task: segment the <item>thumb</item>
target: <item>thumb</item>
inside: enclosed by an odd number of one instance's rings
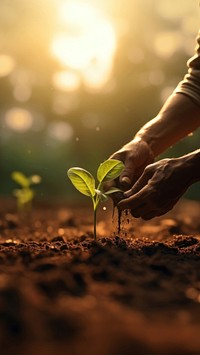
[[[123,171],[120,176],[119,181],[122,186],[126,187],[130,187],[134,176],[135,171],[132,165],[133,164],[126,164],[126,165]]]
[[[141,190],[146,184],[147,186],[147,184],[149,180],[152,176],[152,174],[151,172],[146,170],[147,171],[144,171],[140,178],[137,181],[130,190],[124,193],[124,197],[126,198],[130,197],[130,196],[135,194]]]

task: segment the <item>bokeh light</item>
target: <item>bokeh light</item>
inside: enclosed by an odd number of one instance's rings
[[[28,110],[22,109],[23,108],[14,107],[6,112],[5,117],[5,122],[7,126],[8,127],[13,130],[22,133],[28,131],[31,127],[33,123],[33,118],[31,114]]]
[[[72,126],[68,123],[63,121],[59,121],[57,122],[53,122],[48,125],[47,132],[49,138],[59,140],[57,141],[64,142],[69,141],[73,136],[73,130]]]
[[[8,75],[13,71],[15,66],[15,62],[13,58],[11,56],[3,54],[0,54],[0,77],[3,77]]]
[[[79,89],[80,85],[80,79],[79,75],[75,72],[71,71],[63,71],[61,72],[55,72],[53,75],[53,79],[52,77],[53,84],[58,90],[65,91],[75,91]]]

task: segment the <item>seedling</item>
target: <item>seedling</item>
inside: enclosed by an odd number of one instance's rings
[[[72,183],[78,191],[85,195],[90,197],[93,203],[94,219],[94,238],[96,241],[96,216],[97,210],[99,203],[106,200],[112,194],[121,190],[117,188],[110,188],[109,190],[105,191],[104,183],[112,180],[118,177],[121,173],[124,168],[124,164],[121,161],[113,159],[109,159],[100,164],[97,170],[97,176],[98,184],[96,189],[96,184],[95,179],[91,173],[86,170],[79,167],[73,167],[68,170],[67,174]]]
[[[22,173],[18,171],[14,171],[13,173],[12,171],[11,177],[19,186],[20,184],[20,188],[14,190],[13,193],[17,200],[17,205],[19,213],[20,212],[30,212],[32,207],[32,201],[35,195],[34,189],[30,186],[41,183],[41,177],[38,175],[33,175],[29,177],[27,177]]]

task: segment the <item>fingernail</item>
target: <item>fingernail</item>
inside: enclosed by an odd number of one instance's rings
[[[121,182],[126,184],[129,185],[131,184],[130,178],[126,176],[124,176],[123,178],[122,176]]]

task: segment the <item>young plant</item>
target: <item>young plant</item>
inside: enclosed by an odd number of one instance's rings
[[[75,188],[83,194],[90,197],[93,203],[94,219],[94,238],[96,241],[96,218],[97,208],[100,202],[104,201],[112,194],[121,190],[117,188],[111,188],[107,191],[104,190],[104,183],[112,180],[118,177],[121,173],[124,168],[124,164],[121,161],[113,159],[109,159],[100,164],[97,171],[98,184],[96,189],[96,184],[95,179],[91,173],[84,169],[77,167],[73,167],[68,170],[67,173],[68,176]]]
[[[30,186],[41,183],[41,177],[38,175],[33,175],[29,177],[27,177],[22,173],[18,171],[14,171],[13,173],[12,171],[11,177],[19,186],[20,184],[20,188],[14,190],[13,193],[17,200],[17,205],[19,213],[20,212],[30,212],[32,207],[32,201],[35,195],[34,189]]]

